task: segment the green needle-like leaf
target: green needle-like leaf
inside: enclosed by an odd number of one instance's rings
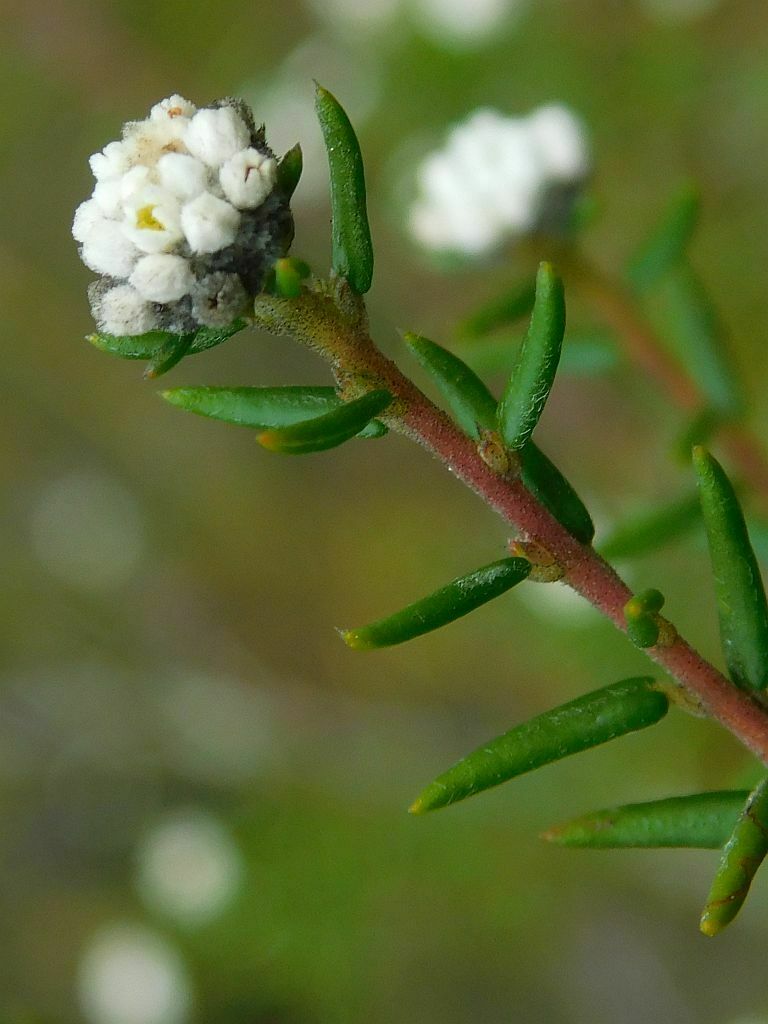
[[[721,643],[731,679],[742,689],[764,689],[768,684],[768,606],[756,558],[750,542],[743,514],[733,486],[717,460],[702,447],[695,447],[693,457],[698,483],[700,501],[707,534],[719,614]]]
[[[488,302],[464,321],[459,328],[460,335],[466,338],[478,338],[490,333],[499,327],[511,325],[529,314],[533,308],[536,291],[535,280],[525,280],[508,292]]]
[[[149,362],[144,373],[146,379],[155,379],[167,372],[187,355],[194,340],[194,334],[179,335],[172,335],[166,343]]]
[[[700,207],[699,191],[689,183],[674,198],[659,224],[631,261],[628,271],[628,276],[633,287],[639,293],[646,292],[654,285],[672,268],[683,260],[699,219]]]
[[[653,680],[643,677],[629,679],[590,693],[552,710],[546,712],[486,743],[442,774],[422,792],[410,809],[412,813],[421,813],[448,805],[542,766],[637,730],[653,725],[665,716],[669,702],[664,694],[653,688]]]
[[[355,400],[343,404],[320,416],[283,427],[270,428],[257,435],[258,442],[268,450],[284,454],[302,454],[325,450],[338,446],[358,434],[380,413],[392,402],[392,395],[384,390],[374,390]]]
[[[515,586],[528,576],[531,566],[524,558],[506,558],[458,578],[426,597],[389,616],[358,629],[340,631],[345,643],[354,649],[369,650],[401,643],[439,628],[465,615]]]
[[[480,430],[496,430],[496,401],[484,383],[460,358],[428,339],[407,331],[403,336],[404,341],[423,367],[429,371],[446,400],[460,427],[470,436],[477,440],[480,436]]]
[[[628,635],[634,644],[641,648],[649,648],[655,645],[659,638],[660,628],[656,616],[663,606],[665,601],[664,596],[656,589],[648,589],[633,596],[625,605],[623,610],[626,623]]]
[[[700,931],[709,936],[715,936],[734,919],[743,905],[756,872],[768,853],[768,778],[761,781],[749,796],[723,849],[721,860],[700,920]]]
[[[270,278],[271,289],[276,295],[286,298],[296,298],[302,293],[302,281],[310,275],[310,268],[305,262],[293,257],[285,257],[275,261]]]
[[[201,327],[196,331],[189,353],[198,353],[216,347],[244,329],[247,325],[246,320],[238,319],[226,327],[222,328]]]
[[[619,525],[600,546],[600,554],[610,562],[618,559],[644,556],[683,536],[700,522],[700,503],[697,494],[693,493],[666,505],[635,517]]]
[[[303,168],[303,156],[301,147],[298,143],[287,151],[278,163],[277,176],[277,186],[288,199],[292,196],[300,180]]]
[[[553,384],[559,361],[565,326],[565,305],[562,281],[549,263],[541,263],[537,277],[535,302],[529,327],[522,346],[517,364],[498,407],[499,430],[506,445],[513,450],[521,449],[530,437],[541,415]]]
[[[113,354],[125,359],[153,359],[167,345],[169,341],[180,336],[172,335],[167,332],[154,331],[142,335],[124,336],[111,335],[100,332],[96,332],[86,336],[86,340],[99,350]]]
[[[480,439],[480,429],[493,431],[496,427],[496,401],[482,380],[460,358],[425,338],[406,332],[403,339],[419,361],[432,375],[460,426],[470,437]],[[522,479],[526,486],[571,533],[583,543],[590,543],[594,534],[594,528],[590,515],[571,485],[542,451],[529,440],[520,453]]]
[[[87,340],[100,350],[127,359],[155,359],[166,346],[174,344],[182,336],[160,331],[154,331],[142,335],[118,336],[97,332],[87,336]],[[195,354],[216,346],[227,340],[246,326],[245,320],[237,320],[225,328],[200,328],[194,334],[187,354]]]
[[[546,831],[541,837],[560,846],[602,849],[631,848],[692,848],[717,849],[723,846],[732,831],[749,792],[740,790],[735,791],[711,792],[615,807],[589,813]]]
[[[356,134],[346,113],[333,95],[316,84],[316,111],[323,135],[329,162],[330,174],[332,217],[332,266],[335,273],[347,279],[353,291],[363,295],[371,288],[374,258],[366,207],[366,192],[362,154]]]
[[[669,343],[675,354],[693,377],[712,409],[724,417],[740,415],[744,409],[744,397],[731,364],[725,331],[705,289],[695,272],[684,262],[670,270],[649,295],[644,307],[655,330]]]
[[[173,388],[160,393],[171,404],[193,413],[236,425],[262,430],[287,427],[325,414],[341,407],[343,403],[332,387],[304,387],[294,386],[272,387],[240,387],[203,386]],[[359,432],[359,437],[380,437],[387,433],[387,428],[379,420],[373,420]]]
[[[521,478],[525,485],[575,538],[584,544],[590,544],[594,535],[594,525],[587,509],[571,485],[554,464],[532,441],[528,441],[519,453],[521,461]]]

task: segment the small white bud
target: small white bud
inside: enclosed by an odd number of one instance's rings
[[[183,238],[180,222],[180,210],[178,201],[171,193],[157,186],[150,185],[135,192],[124,202],[125,216],[122,226],[124,233],[142,252],[149,253],[167,252],[174,248]]]
[[[130,239],[126,237],[119,222],[106,219],[102,219],[92,223],[82,246],[81,257],[88,268],[99,274],[104,274],[117,278],[126,278],[130,275],[139,253]]]
[[[156,327],[157,323],[155,314],[151,307],[134,288],[127,284],[121,284],[107,290],[95,300],[93,312],[99,328],[106,333],[120,336],[144,334]]]
[[[208,253],[217,251],[226,247],[234,242],[240,223],[240,213],[225,201],[205,192],[183,206],[181,213],[181,227],[192,250],[198,253]]]
[[[86,242],[92,231],[95,224],[104,220],[104,215],[98,205],[93,199],[89,199],[79,205],[76,210],[73,221],[72,229],[72,233],[75,240],[81,243]]]
[[[126,148],[122,142],[112,141],[100,152],[92,155],[89,159],[90,166],[95,178],[99,181],[122,175],[130,166],[130,159]]]
[[[208,177],[208,170],[201,161],[187,154],[175,153],[169,153],[162,156],[158,162],[157,167],[161,186],[182,200],[189,200],[206,190]]]
[[[132,163],[154,166],[164,153],[175,152],[184,152],[183,138],[191,121],[182,117],[172,119],[167,118],[162,121],[143,120],[126,124],[124,128],[124,144]]]
[[[237,153],[224,163],[218,175],[226,198],[235,206],[242,209],[252,209],[260,206],[272,190],[277,178],[277,164],[274,159],[254,148],[247,148]]]
[[[160,101],[151,108],[150,113],[150,119],[156,121],[162,121],[168,119],[174,119],[179,117],[192,118],[197,111],[197,107],[194,104],[178,94],[175,94],[165,99]]]
[[[156,183],[154,169],[143,165],[136,165],[120,178],[120,192],[122,201],[129,199],[134,195],[148,186]]]
[[[558,104],[552,104],[540,108],[532,113],[527,120],[527,125],[542,160],[546,174],[555,181],[566,183],[577,183],[586,177],[590,168],[590,153],[585,133],[582,124],[568,108]]]
[[[231,106],[212,109],[208,108],[198,111],[190,121],[184,136],[184,141],[190,153],[212,167],[218,167],[240,150],[245,149],[250,144],[250,133],[245,123]]]
[[[177,301],[189,292],[194,282],[194,276],[186,259],[177,255],[161,253],[141,257],[129,279],[130,284],[135,288],[142,298],[148,301],[162,303]]]
[[[92,198],[98,207],[107,218],[116,219],[121,215],[121,178],[110,178],[99,182],[95,185]]]

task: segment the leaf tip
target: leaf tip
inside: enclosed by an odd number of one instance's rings
[[[562,828],[557,826],[553,826],[539,833],[539,839],[552,844],[562,845]]]
[[[702,934],[708,937],[715,937],[722,929],[724,925],[711,916],[708,911],[704,911],[700,920],[699,927]]]
[[[362,650],[371,649],[372,645],[362,636],[360,630],[355,630],[337,629],[337,631],[346,645],[351,649],[356,650]]]
[[[261,432],[256,435],[256,440],[259,445],[265,449],[271,451],[280,451],[281,444],[279,432],[274,430],[267,430]]]
[[[430,809],[426,806],[422,796],[419,796],[410,806],[408,809],[408,813],[412,815],[421,815]]]

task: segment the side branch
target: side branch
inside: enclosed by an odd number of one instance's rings
[[[312,347],[331,362],[341,390],[352,398],[373,387],[387,389],[396,399],[382,418],[387,425],[415,441],[431,453],[524,537],[544,547],[564,569],[564,580],[623,632],[627,632],[623,609],[632,593],[613,568],[590,547],[580,543],[543,507],[516,476],[498,474],[483,461],[474,442],[467,436],[376,348],[366,331],[364,313],[359,308],[355,317],[342,316],[331,297],[310,293],[293,302],[271,297],[257,306],[256,322],[273,332],[289,334]],[[738,689],[678,635],[669,645],[650,648],[645,653],[665,669],[704,711],[721,724],[768,766],[768,713],[746,693]]]

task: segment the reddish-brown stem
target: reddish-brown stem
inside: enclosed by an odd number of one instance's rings
[[[578,542],[525,487],[517,476],[500,474],[482,460],[475,442],[467,436],[376,348],[368,336],[362,315],[356,320],[340,316],[332,300],[311,293],[297,302],[275,299],[264,300],[256,317],[261,325],[279,333],[289,333],[315,348],[331,362],[341,388],[351,395],[375,386],[389,389],[395,400],[383,419],[392,427],[422,445],[516,529],[519,534],[547,550],[564,570],[563,580],[592,604],[620,630],[626,632],[623,610],[632,593],[612,567],[591,547]],[[768,712],[746,693],[739,690],[677,634],[667,645],[648,649],[645,653],[664,668],[705,712],[718,721],[760,759],[768,765]]]

